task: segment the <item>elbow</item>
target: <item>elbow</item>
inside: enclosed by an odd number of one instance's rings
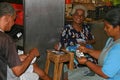
[[[103,76],[103,78],[108,79],[110,77],[106,76]]]
[[[16,73],[18,74],[15,73],[16,78],[17,77],[20,77],[21,74]]]
[[[16,77],[22,76],[20,75],[24,72],[19,68],[13,68],[12,70],[15,76],[18,76]]]
[[[109,77],[107,75],[104,74],[100,76],[104,78],[104,79],[108,79]]]
[[[22,76],[20,75],[23,74],[19,71],[15,71],[13,72],[16,77]]]

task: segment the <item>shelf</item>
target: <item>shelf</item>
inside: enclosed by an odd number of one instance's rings
[[[94,5],[94,3],[84,3],[76,2],[71,3],[74,4],[90,4]]]
[[[97,23],[95,22],[99,23],[97,22],[103,22],[103,19],[96,20],[91,18],[87,18],[86,17],[85,22],[90,23]],[[72,22],[72,20],[73,22],[72,17],[65,17],[65,23],[67,24]]]

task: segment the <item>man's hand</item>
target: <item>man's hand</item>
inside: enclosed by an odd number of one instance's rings
[[[36,57],[40,56],[40,54],[37,48],[34,48],[30,50],[30,54],[34,55]]]

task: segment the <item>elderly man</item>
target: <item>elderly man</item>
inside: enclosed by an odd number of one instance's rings
[[[16,48],[15,44],[11,38],[11,37],[6,34],[5,31],[10,31],[12,27],[14,24],[15,19],[16,17],[16,13],[14,9],[10,4],[5,2],[1,2],[0,5],[0,67],[1,65],[0,70],[0,80],[20,80],[20,76],[25,74],[26,70],[28,70],[27,68],[31,67],[33,72],[38,74],[36,75],[35,73],[34,76],[37,76],[38,75],[41,79],[46,80],[50,80],[50,78],[46,75],[44,71],[39,68],[37,64],[33,63],[35,64],[31,65],[31,61],[36,57],[40,56],[40,54],[38,50],[39,49],[34,48],[30,50],[29,55],[23,55],[19,56],[16,50]],[[31,74],[27,74],[29,75]],[[32,76],[28,76],[30,77]]]

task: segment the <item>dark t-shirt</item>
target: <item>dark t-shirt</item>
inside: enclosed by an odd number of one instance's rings
[[[11,37],[4,33],[0,31],[0,80],[6,80],[7,76],[7,64],[11,69],[13,67],[21,64],[21,62],[19,58],[18,53],[17,53],[15,44],[11,38]]]

